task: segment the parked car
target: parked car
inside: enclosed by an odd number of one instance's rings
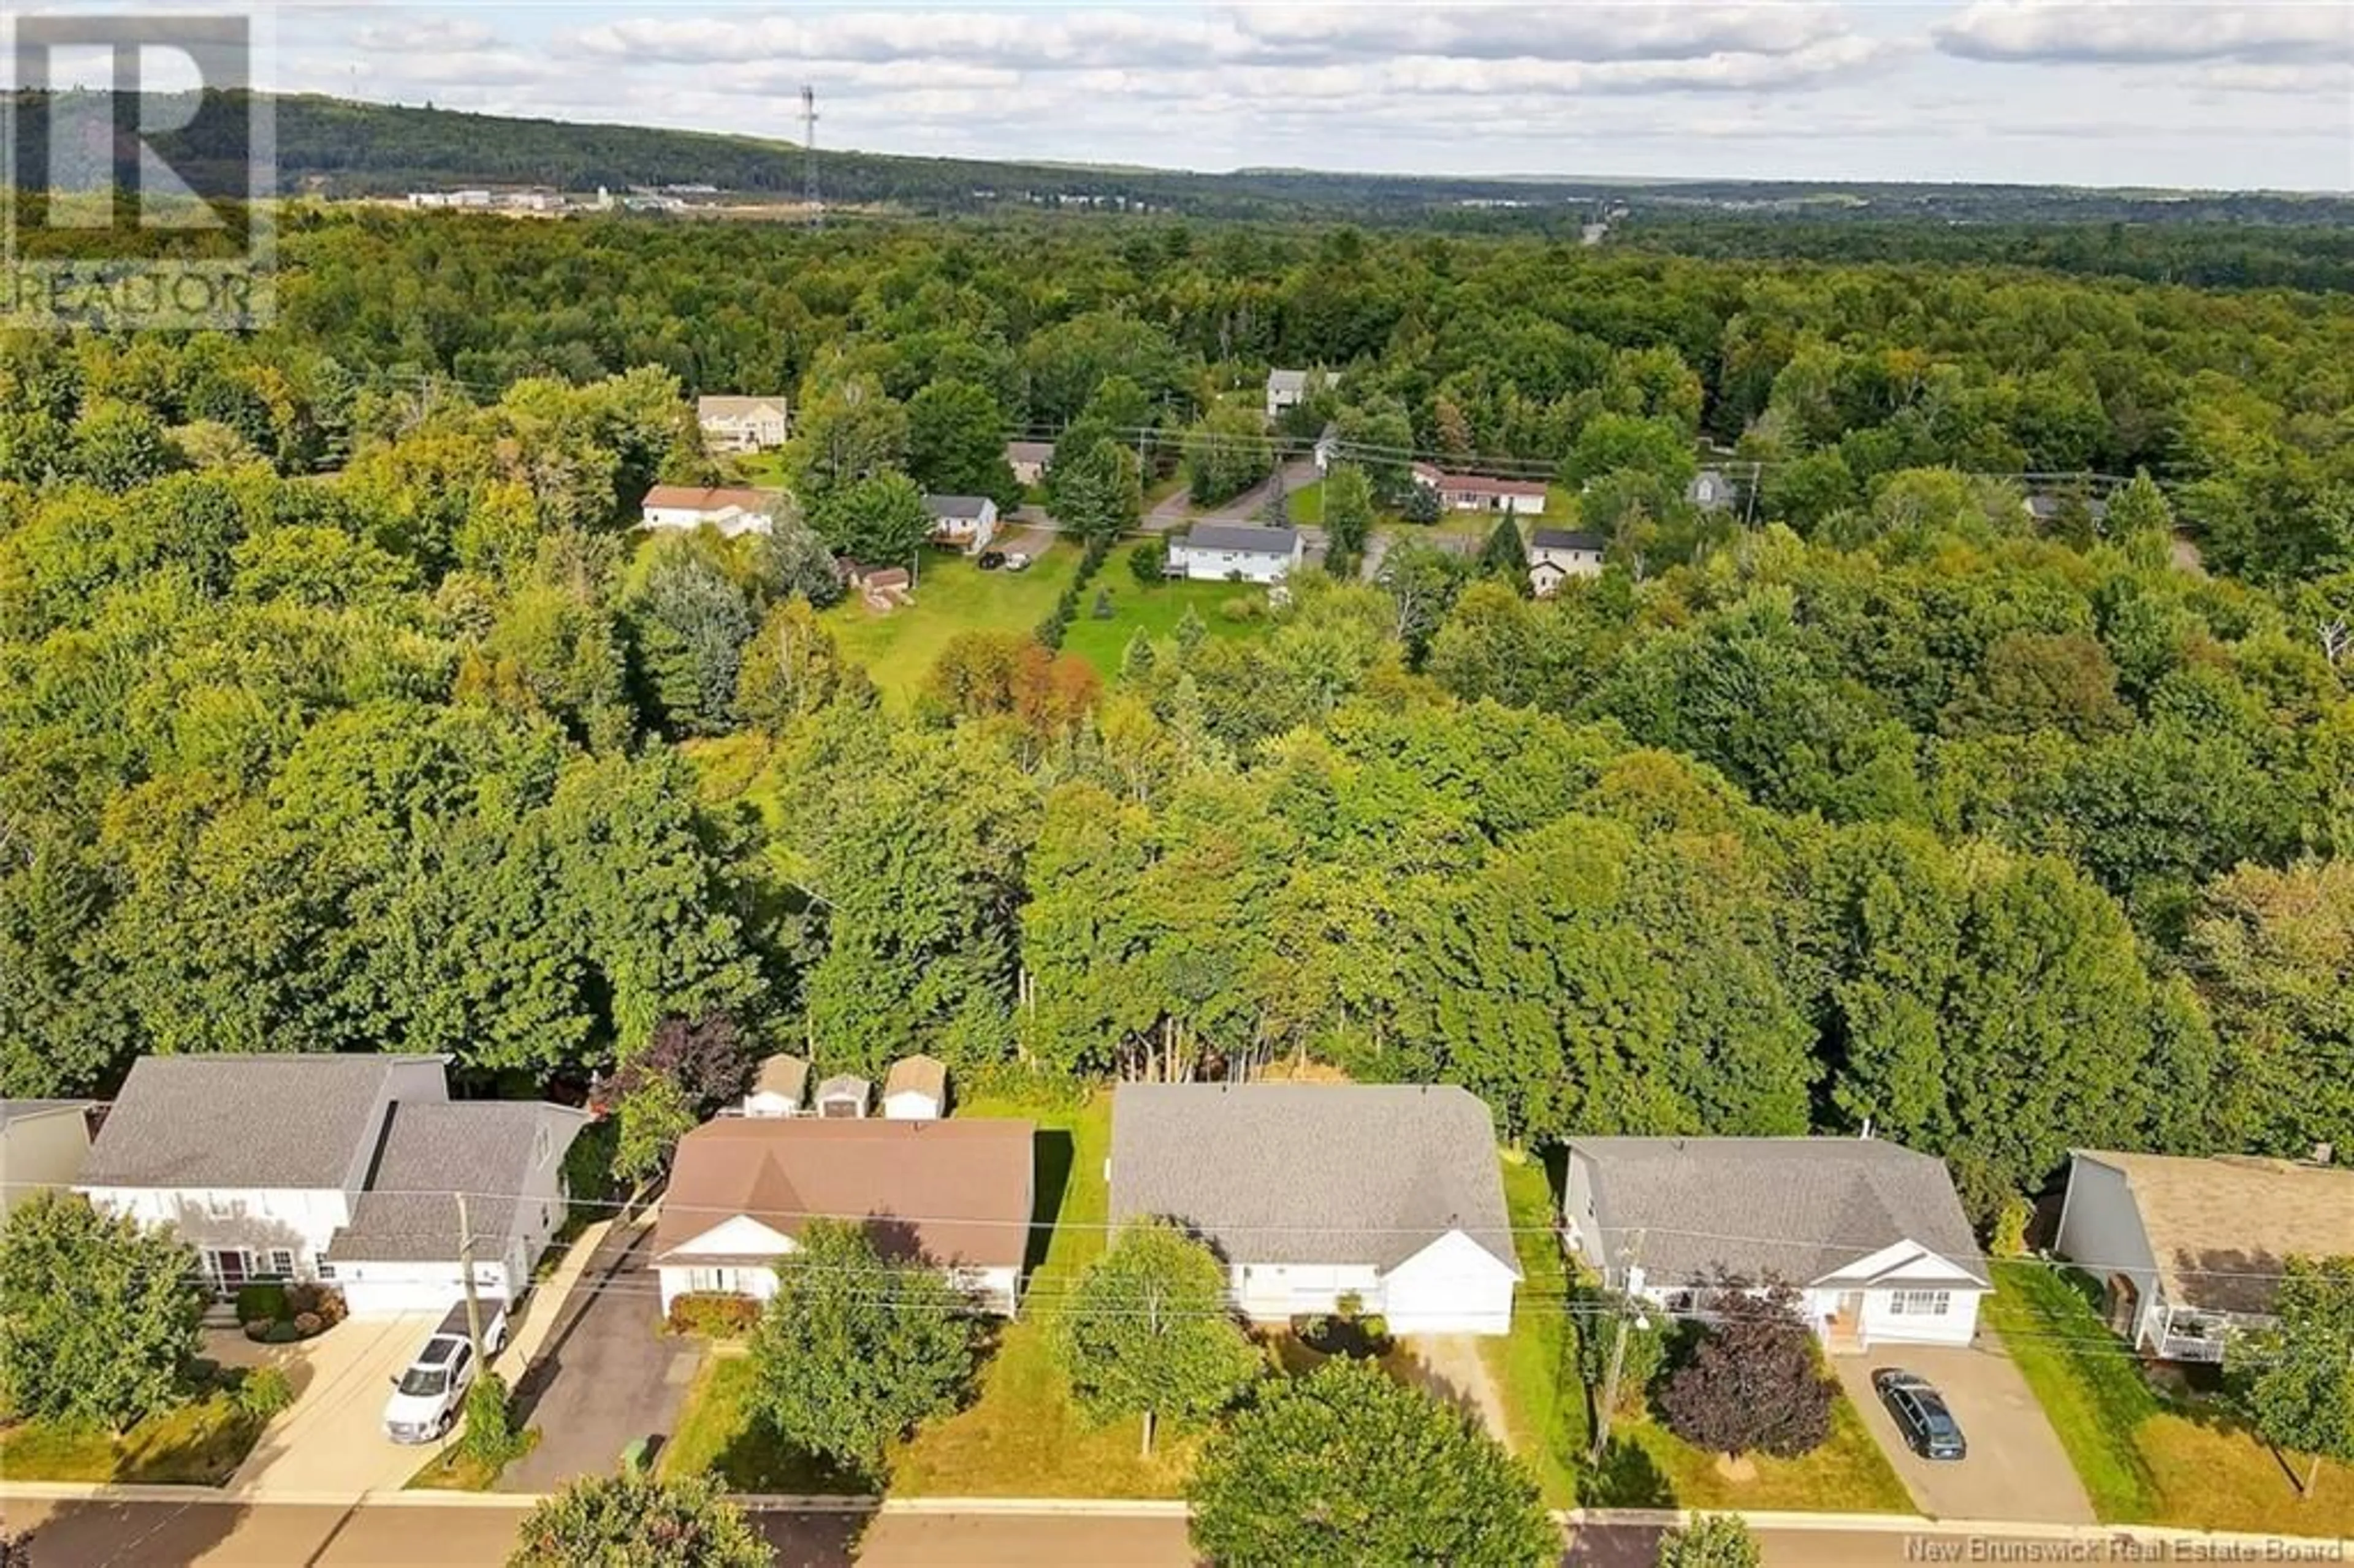
[[[1009,571],[1019,572],[1026,569],[1032,563],[1031,557],[1025,553],[1017,551],[1006,554],[1004,560],[1004,568]]]
[[[448,1431],[457,1419],[467,1393],[478,1375],[465,1302],[454,1303],[402,1374],[392,1380],[395,1390],[385,1409],[382,1424],[387,1436],[398,1444],[429,1443]],[[493,1355],[507,1342],[507,1303],[499,1298],[478,1298],[485,1354]]]
[[[993,550],[981,552],[977,558],[978,569],[984,571],[996,570],[1005,566],[1007,562],[1006,553]]]
[[[1912,1450],[1926,1459],[1944,1461],[1960,1460],[1967,1456],[1967,1443],[1962,1430],[1937,1389],[1926,1380],[1897,1367],[1875,1370],[1872,1381]]]

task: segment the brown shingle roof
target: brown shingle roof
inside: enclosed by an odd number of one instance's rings
[[[788,1054],[769,1055],[760,1065],[753,1086],[754,1093],[777,1095],[797,1104],[801,1100],[811,1068],[806,1059]]]
[[[2084,1150],[2076,1154],[2122,1173],[2135,1200],[2168,1298],[2211,1310],[2268,1316],[2286,1258],[2354,1254],[2354,1170],[2312,1166],[2248,1155],[2204,1159]]]
[[[903,1092],[918,1092],[928,1095],[937,1102],[945,1099],[947,1075],[945,1064],[928,1055],[917,1054],[903,1058],[892,1065],[886,1075],[884,1091],[885,1097]]]
[[[769,493],[746,488],[655,485],[644,495],[642,506],[716,512],[731,506],[752,512],[763,511],[773,503]]]
[[[695,1257],[680,1249],[734,1216],[748,1216],[786,1235],[797,1235],[812,1217],[898,1223],[878,1239],[912,1246],[937,1261],[979,1266],[1019,1266],[1024,1255],[1031,1216],[1034,1128],[1031,1122],[995,1118],[908,1120],[730,1118],[696,1128],[679,1142],[653,1242],[657,1260]]]

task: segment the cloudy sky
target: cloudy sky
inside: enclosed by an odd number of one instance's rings
[[[793,7],[701,0],[421,6],[363,3],[280,5],[274,73],[279,85],[411,103],[798,137],[798,86],[817,88],[821,143],[888,152],[1120,162],[1206,169],[1271,165],[1426,173],[1898,179],[2327,189],[2354,188],[2354,4],[1955,0],[1927,5],[1857,0],[1475,5],[1417,3],[1067,5],[975,3]]]

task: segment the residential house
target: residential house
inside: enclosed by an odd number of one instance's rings
[[[997,532],[999,514],[995,500],[983,496],[925,493],[923,502],[933,521],[932,542],[937,545],[960,548],[970,554],[977,554],[987,546]]]
[[[772,531],[779,500],[771,493],[744,488],[658,485],[648,491],[642,506],[643,526],[661,529],[692,529],[706,525],[716,527],[723,535],[732,537],[749,533],[767,533]]]
[[[2040,527],[2049,527],[2059,522],[2066,506],[2073,500],[2081,501],[2093,525],[2096,528],[2105,524],[2107,510],[2105,499],[2090,496],[2069,496],[2055,493],[2040,492],[2031,493],[2024,498],[2022,507],[2033,523]]]
[[[1413,464],[1410,473],[1416,483],[1436,492],[1443,508],[1458,511],[1481,511],[1533,515],[1545,510],[1548,485],[1543,481],[1444,471],[1430,464]]]
[[[787,1117],[803,1114],[811,1067],[808,1060],[785,1053],[764,1058],[742,1103],[742,1114],[750,1117]]]
[[[1275,368],[1269,371],[1266,384],[1266,417],[1272,421],[1285,410],[1301,403],[1307,396],[1309,373],[1302,370]]]
[[[1201,523],[1169,541],[1165,571],[1171,576],[1205,581],[1279,582],[1302,562],[1304,551],[1301,536],[1297,529],[1243,524]]]
[[[863,1118],[867,1116],[872,1089],[868,1080],[853,1075],[836,1075],[827,1078],[819,1085],[814,1102],[815,1113],[819,1118],[834,1119]]]
[[[1049,441],[1016,440],[1006,443],[1004,457],[1017,482],[1026,487],[1041,483],[1052,461],[1054,447]]]
[[[1573,1138],[1567,1152],[1564,1243],[1609,1286],[1674,1313],[1692,1311],[1725,1278],[1754,1287],[1777,1281],[1797,1291],[1799,1313],[1831,1351],[1846,1353],[1885,1343],[1967,1344],[1974,1335],[1978,1308],[1992,1284],[1943,1161],[1883,1140],[1844,1138]]]
[[[916,1054],[896,1061],[886,1074],[883,1096],[883,1115],[888,1119],[936,1119],[947,1114],[947,1068],[941,1061],[928,1055]]]
[[[2279,1281],[2287,1257],[2354,1255],[2354,1169],[2252,1157],[2191,1158],[2087,1150],[2073,1151],[2054,1249],[2100,1281],[2110,1325],[2148,1357],[2179,1361],[2219,1361],[2232,1331],[2269,1325]]]
[[[512,1297],[528,1282],[530,1266],[560,1220],[567,1195],[561,1162],[585,1116],[538,1103],[449,1102],[442,1056],[372,1054],[146,1055],[135,1063],[98,1135],[76,1188],[100,1205],[149,1223],[171,1223],[196,1249],[210,1287],[226,1295],[252,1279],[323,1280],[340,1285],[355,1316],[445,1307],[463,1294],[457,1192],[466,1192],[479,1287]]]
[[[1108,1176],[1113,1222],[1165,1216],[1205,1240],[1230,1269],[1230,1296],[1242,1313],[1262,1322],[1334,1313],[1349,1297],[1400,1333],[1508,1333],[1520,1271],[1504,1201],[1491,1117],[1482,1101],[1454,1086],[1347,1086],[1287,1084],[1121,1085],[1115,1092]]]
[[[1009,1317],[1016,1310],[1033,1210],[1034,1125],[1011,1119],[832,1120],[818,1118],[726,1118],[692,1129],[678,1144],[652,1247],[664,1312],[681,1294],[717,1292],[767,1299],[776,1289],[775,1263],[793,1252],[811,1220],[825,1217],[863,1222],[886,1255],[933,1262],[983,1310]]]
[[[1551,598],[1567,578],[1595,577],[1602,573],[1607,543],[1600,535],[1590,531],[1536,528],[1531,534],[1528,554],[1531,589],[1537,598]]]
[[[1705,468],[1699,471],[1686,487],[1686,499],[1691,504],[1706,511],[1728,510],[1738,503],[1738,492],[1732,479],[1720,469]]]
[[[782,397],[705,396],[697,399],[697,419],[708,448],[714,451],[737,453],[765,450],[783,446],[790,436],[787,400]]]
[[[94,1102],[79,1099],[0,1099],[0,1219],[40,1192],[70,1186],[82,1171],[90,1148],[90,1117]]]

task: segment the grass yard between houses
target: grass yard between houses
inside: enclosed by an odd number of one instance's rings
[[[405,1490],[443,1490],[485,1492],[492,1491],[506,1467],[523,1458],[537,1446],[542,1434],[537,1427],[530,1427],[517,1435],[515,1449],[504,1463],[497,1466],[483,1465],[467,1453],[461,1444],[462,1422],[433,1457],[428,1460],[404,1486]]]
[[[2164,1397],[2148,1383],[2124,1340],[2110,1331],[2097,1307],[2098,1286],[2081,1273],[2029,1262],[1995,1263],[1997,1291],[1985,1309],[2047,1414],[2103,1521],[2354,1537],[2354,1466],[2325,1463],[2315,1496],[2300,1500],[2289,1466],[2301,1477],[2306,1459],[2283,1460],[2271,1447],[2212,1404]]]
[[[1256,585],[1173,580],[1145,588],[1136,582],[1122,554],[1117,551],[1095,579],[1080,591],[1078,611],[1065,632],[1062,649],[1085,660],[1108,683],[1117,677],[1129,640],[1140,629],[1154,639],[1172,636],[1190,608],[1211,637],[1241,638],[1264,632],[1267,620],[1235,620],[1224,614],[1221,607],[1239,598],[1265,609],[1267,590]],[[1113,614],[1109,620],[1096,620],[1093,612],[1097,588],[1108,589]]]
[[[1045,618],[1078,568],[1079,552],[1072,547],[1051,548],[1027,570],[983,572],[968,557],[938,551],[926,552],[912,601],[884,613],[871,610],[855,593],[824,613],[823,620],[845,659],[864,667],[885,700],[902,707],[911,702],[943,649],[960,632],[975,629],[1028,633]]]
[[[1512,1447],[1536,1472],[1549,1507],[1568,1508],[1577,1503],[1575,1465],[1583,1460],[1590,1433],[1585,1396],[1578,1375],[1576,1326],[1567,1311],[1568,1276],[1566,1262],[1551,1227],[1555,1201],[1546,1167],[1539,1158],[1506,1156],[1502,1167],[1505,1199],[1524,1278],[1517,1297],[1511,1333],[1482,1341],[1482,1351],[1503,1398]]]
[[[1286,500],[1288,522],[1292,524],[1320,525],[1324,520],[1323,481],[1319,479],[1287,493]]]
[[[864,1493],[871,1489],[856,1478],[841,1473],[824,1460],[787,1446],[770,1426],[749,1409],[755,1366],[738,1348],[720,1347],[705,1357],[682,1407],[674,1433],[655,1457],[656,1474],[667,1478],[715,1475],[729,1491],[765,1494]]]
[[[239,1409],[230,1392],[217,1390],[173,1411],[142,1421],[119,1438],[100,1430],[76,1430],[37,1420],[0,1429],[0,1475],[9,1479],[123,1484],[224,1485],[250,1452],[267,1423]]]
[[[1716,1468],[1718,1457],[1687,1444],[1653,1419],[1621,1425],[1602,1470],[1589,1484],[1590,1501],[1615,1506],[1671,1506],[1701,1510],[1749,1510],[1912,1513],[1914,1506],[1909,1493],[1851,1404],[1842,1394],[1834,1402],[1830,1436],[1821,1448],[1797,1460],[1784,1460],[1759,1454],[1749,1457],[1755,1473],[1749,1480],[1730,1480]]]
[[[898,1495],[1174,1497],[1180,1493],[1199,1438],[1163,1427],[1151,1457],[1140,1456],[1140,1419],[1095,1425],[1076,1406],[1052,1348],[1055,1307],[1105,1246],[1109,1197],[1103,1171],[1109,1146],[1110,1096],[1100,1092],[1082,1104],[1067,1106],[977,1097],[958,1107],[959,1116],[1024,1116],[1038,1123],[1038,1219],[1057,1221],[1032,1273],[1021,1317],[1005,1328],[992,1357],[981,1371],[978,1398],[966,1411],[928,1425],[894,1456],[892,1490]]]

